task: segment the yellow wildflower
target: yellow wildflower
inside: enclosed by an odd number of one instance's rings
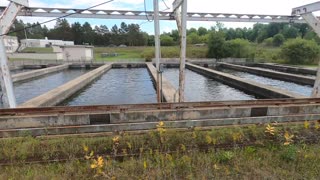
[[[104,160],[102,156],[98,156],[97,161],[95,158],[93,161],[91,165],[91,168],[94,169],[98,169],[98,172],[101,172],[102,167],[103,169],[104,164]]]
[[[232,136],[234,142],[236,142],[240,141],[243,137],[244,136],[240,133],[233,133]]]
[[[212,140],[212,139],[210,135],[206,135],[205,139],[206,137],[206,142],[207,144],[211,144]]]
[[[284,135],[285,140],[284,145],[288,145],[292,143],[293,141],[293,139],[294,135],[290,135],[289,132],[286,131]]]
[[[183,144],[180,145],[181,147],[182,152],[185,152],[186,150],[186,146]]]
[[[87,160],[92,158],[94,154],[94,151],[91,151],[89,155],[85,155],[85,159],[87,159]]]
[[[315,128],[317,131],[320,127],[319,126],[319,122],[317,120],[315,123]]]
[[[275,135],[275,127],[272,127],[269,123],[266,128],[265,132],[270,134],[271,135]]]
[[[86,152],[90,151],[89,150],[88,146],[84,145],[83,148],[84,151]]]
[[[311,124],[307,121],[304,122],[304,127],[305,129],[309,129],[310,125]]]
[[[147,169],[147,162],[145,160],[143,164],[144,165],[144,169]]]
[[[112,139],[114,144],[115,144],[119,143],[120,139],[120,137],[118,136],[114,136],[116,137],[112,137],[114,138]]]
[[[166,133],[166,131],[164,127],[164,122],[162,121],[161,120],[158,124],[157,126],[156,124],[157,130],[160,134],[161,136],[165,131]]]

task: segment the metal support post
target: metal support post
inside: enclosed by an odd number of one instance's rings
[[[320,9],[320,2],[316,2],[311,4],[310,4],[295,8],[293,8],[292,13],[292,15],[301,15],[303,18],[315,32],[320,38],[320,20],[312,13],[315,11],[319,11]],[[316,80],[314,85],[311,97],[320,97],[320,61],[318,67]]]
[[[16,102],[13,87],[12,81],[10,73],[10,70],[7,64],[7,60],[6,51],[4,43],[3,37],[0,37],[0,66],[1,66],[0,70],[0,74],[1,80],[0,78],[2,92],[2,96],[3,104],[5,108],[15,108],[16,106]]]
[[[11,77],[10,70],[8,66],[8,61],[6,53],[6,49],[4,44],[3,35],[7,33],[9,30],[22,6],[28,6],[28,1],[26,0],[11,0],[11,1],[8,6],[5,10],[0,18],[0,32],[2,36],[0,38],[0,80],[3,96],[4,107],[7,108],[15,108],[16,106],[16,102],[14,93],[13,89],[13,85]]]
[[[185,72],[186,52],[186,45],[187,41],[186,37],[187,19],[187,0],[177,0],[173,2],[173,7],[175,14],[175,19],[176,19],[179,32],[180,36],[180,61],[179,80],[179,102],[184,102],[185,79]],[[179,7],[181,8],[181,12],[179,11]]]
[[[159,5],[158,0],[154,0],[154,21],[155,37],[154,35],[155,41],[155,55],[157,74],[156,86],[157,94],[157,99],[160,104],[161,102],[161,97],[160,74],[160,57],[161,53],[160,46],[160,33],[159,16]]]

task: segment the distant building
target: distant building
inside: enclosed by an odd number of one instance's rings
[[[21,42],[21,46],[26,47],[43,47],[60,46],[69,46],[74,45],[74,42],[72,41],[53,40],[50,40],[47,38],[43,39],[22,39]]]
[[[6,50],[7,53],[11,53],[16,52],[19,47],[18,38],[14,36],[4,36],[4,43]]]
[[[90,61],[94,59],[93,50],[93,46],[79,45],[74,45],[72,46],[60,46],[62,54],[63,54],[63,59],[66,61]],[[54,47],[55,52],[59,52],[59,49],[55,48]]]

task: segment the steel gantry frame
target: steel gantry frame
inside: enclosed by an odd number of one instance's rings
[[[320,2],[317,2],[313,3],[302,6],[295,8],[292,9],[292,15],[295,16],[300,15],[309,25],[314,30],[316,34],[320,37],[320,22],[319,18],[314,15],[313,12],[320,11]],[[317,72],[316,80],[314,85],[312,93],[312,97],[320,97],[320,60],[319,62],[319,66]]]
[[[160,69],[160,60],[161,56],[160,45],[160,31],[159,20],[176,20],[180,35],[181,41],[180,62],[179,85],[179,102],[184,102],[184,86],[186,51],[186,31],[187,21],[209,21],[232,22],[255,22],[268,23],[272,22],[279,23],[304,23],[307,21],[317,33],[320,37],[320,30],[318,26],[318,19],[312,15],[313,11],[319,10],[319,2],[293,9],[292,15],[285,16],[283,15],[246,14],[228,13],[209,13],[187,12],[187,0],[175,0],[173,4],[173,12],[159,12],[158,0],[153,0],[154,4],[154,11],[141,11],[119,10],[106,10],[92,9],[88,10],[71,8],[56,8],[34,7],[28,7],[28,0],[9,0],[10,2],[9,7],[0,6],[1,20],[1,33],[2,35],[7,33],[13,21],[16,16],[45,17],[60,17],[68,15],[68,18],[85,18],[108,19],[146,20],[153,18],[155,31],[155,53],[156,67],[158,72],[156,88],[157,86],[158,101],[160,101],[161,93],[159,77]],[[4,99],[7,106],[5,107],[16,107],[15,99],[13,91],[11,78],[7,63],[7,59],[2,39],[0,45],[1,71],[1,85],[4,92]],[[314,90],[314,94],[317,96],[320,86],[320,73],[318,73],[317,79]],[[4,20],[10,7],[15,7],[11,11],[9,20]]]

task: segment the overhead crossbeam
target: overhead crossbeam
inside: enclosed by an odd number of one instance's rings
[[[97,9],[84,11],[83,9],[65,8],[51,8],[33,7],[28,8],[23,8],[18,14],[18,16],[46,17],[60,17],[72,13],[76,13],[67,18],[86,18],[109,19],[117,19],[140,20],[147,20],[148,15],[148,19],[152,19],[155,14],[151,11],[141,11],[119,10],[101,10]],[[186,15],[187,21],[208,21],[231,22],[250,22],[255,23],[259,22],[264,23],[269,23],[273,22],[278,23],[305,23],[304,19],[300,16],[269,15],[265,14],[248,14],[226,13],[207,13],[191,12]],[[159,20],[175,20],[173,12],[159,12]],[[0,6],[0,12],[3,11],[7,7]]]
[[[292,9],[292,15],[296,15],[294,16],[301,15],[311,13],[317,11],[319,11],[320,9],[320,2],[317,2],[309,4],[303,6],[297,7]]]

